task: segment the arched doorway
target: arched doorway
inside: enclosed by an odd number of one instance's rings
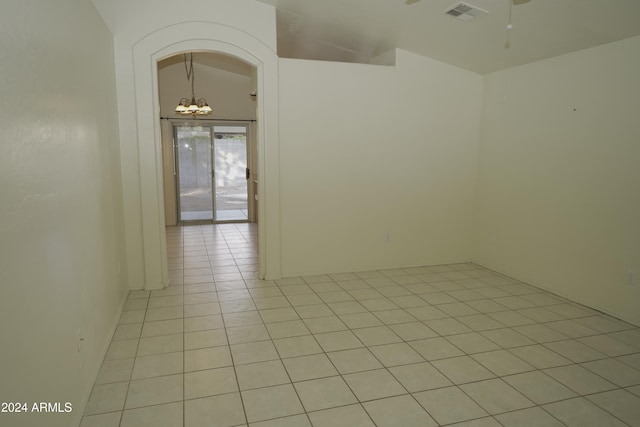
[[[276,54],[262,42],[239,30],[219,24],[198,22],[173,25],[148,35],[133,46],[133,65],[140,186],[140,208],[142,223],[142,242],[144,257],[144,267],[145,289],[159,289],[168,285],[162,168],[162,162],[158,81],[158,61],[180,53],[198,51],[219,53],[237,58],[256,68],[257,110],[258,119],[256,124],[258,181],[257,188],[260,199],[258,206],[260,269],[260,278],[280,278],[280,253],[278,147],[278,59]]]

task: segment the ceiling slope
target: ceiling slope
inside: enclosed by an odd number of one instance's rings
[[[453,0],[422,0],[408,4],[403,0],[257,0],[275,7],[277,11],[278,53],[280,57],[367,63],[375,56],[396,47],[483,74],[631,37],[640,35],[640,0],[531,0],[512,7],[513,28],[507,32],[509,0],[469,0],[465,2],[488,12],[470,21],[465,22],[448,15],[444,12],[460,2]]]

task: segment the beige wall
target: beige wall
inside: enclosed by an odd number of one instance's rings
[[[481,97],[481,76],[432,60],[398,50],[396,67],[284,59],[280,60],[280,119],[282,263],[282,275],[292,275],[362,270],[464,261],[471,258],[471,243]]]
[[[639,324],[640,281],[637,275],[640,270],[640,130],[638,123],[640,108],[640,38],[636,37],[607,45],[495,73],[485,76],[478,205],[477,243],[475,260],[481,264]],[[636,271],[635,286],[626,284],[628,271]]]
[[[207,53],[195,53],[194,58],[194,69],[196,74],[195,87],[195,94],[197,98],[206,98],[214,113],[205,118],[222,119],[235,119],[250,120],[256,118],[256,105],[249,95],[252,89],[251,67],[247,65],[226,65],[229,61],[224,56]],[[174,110],[180,98],[190,98],[191,92],[190,84],[187,80],[184,63],[180,54],[180,61],[166,66],[159,64],[158,75],[158,80],[160,104],[160,112],[161,116],[183,118],[186,116],[176,115]],[[233,68],[232,67],[243,67],[236,71],[226,70],[221,67]],[[198,60],[204,60],[208,65],[201,64]]]
[[[87,398],[119,316],[121,306],[128,291],[124,278],[123,229],[113,51],[113,37],[91,3],[83,0],[4,2],[0,16],[0,76],[0,260],[0,279],[2,294],[0,301],[0,402],[71,402],[74,411],[66,414],[0,414],[0,424],[8,426],[69,426],[78,424]],[[77,330],[84,339],[79,353]]]

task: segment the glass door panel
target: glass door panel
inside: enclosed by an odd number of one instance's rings
[[[211,144],[211,128],[207,126],[187,126],[174,126],[176,146],[176,153],[178,161],[177,176],[179,193],[178,207],[179,221],[192,221],[213,220],[212,177]]]
[[[215,203],[215,221],[248,221],[248,189],[247,184],[248,180],[247,159],[247,126],[219,126],[213,126],[214,136],[213,144]]]

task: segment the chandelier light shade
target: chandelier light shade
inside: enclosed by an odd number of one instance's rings
[[[195,117],[198,115],[206,115],[211,114],[213,110],[208,104],[205,98],[196,99],[194,87],[195,75],[193,65],[193,53],[190,53],[187,60],[187,54],[184,54],[184,61],[187,78],[191,85],[191,99],[187,98],[181,98],[174,112],[184,115],[191,115]]]

